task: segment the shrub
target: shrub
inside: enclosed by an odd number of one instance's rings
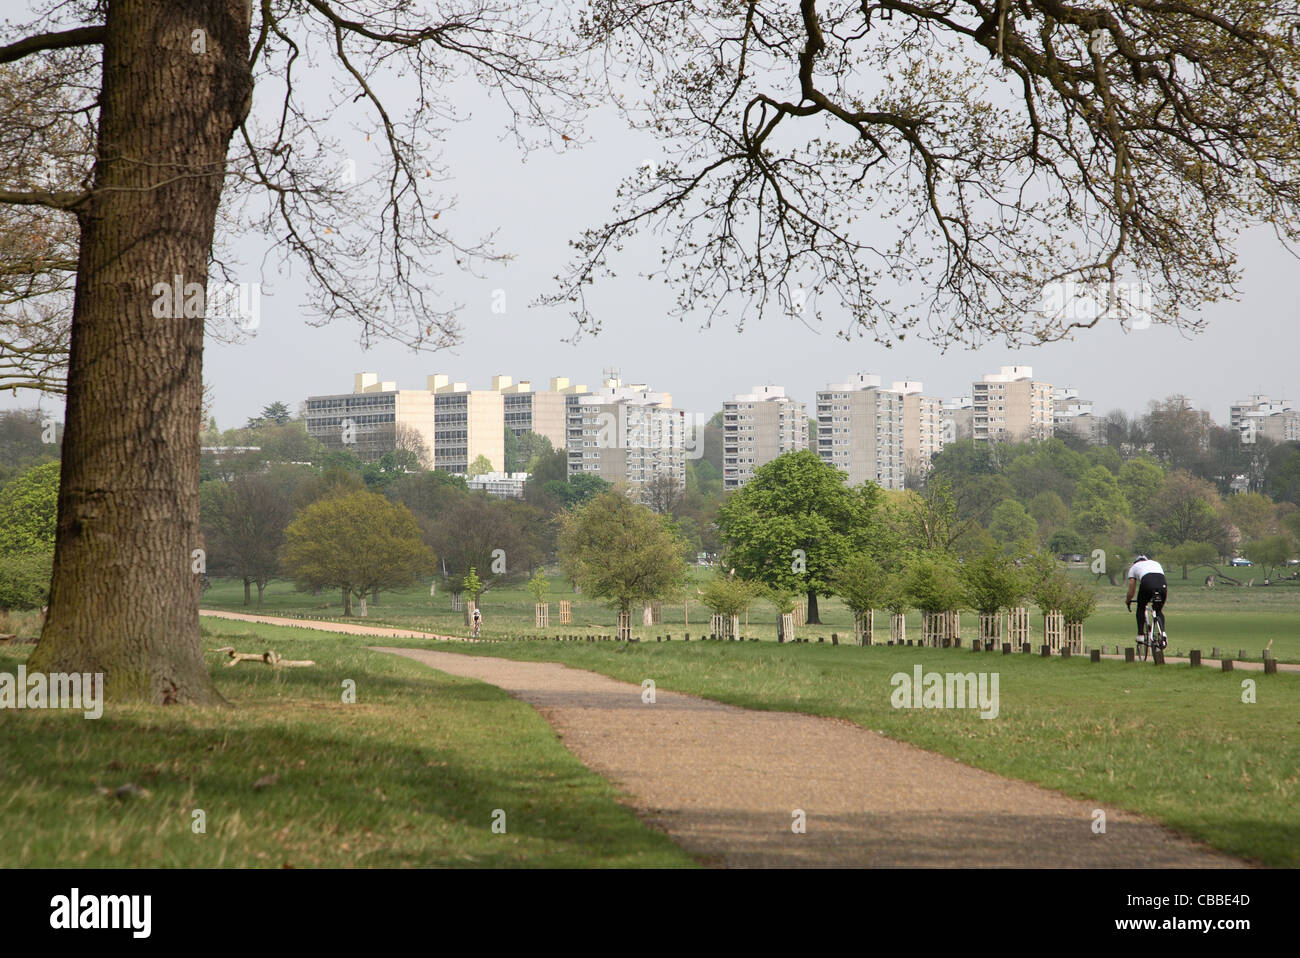
[[[0,608],[18,610],[38,609],[47,604],[52,573],[53,551],[38,551],[0,557]]]

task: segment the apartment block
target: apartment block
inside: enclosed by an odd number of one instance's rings
[[[738,489],[753,477],[755,469],[785,453],[807,449],[809,432],[806,405],[787,396],[782,386],[754,386],[749,393],[736,395],[723,403],[723,458],[724,490]]]
[[[904,489],[905,463],[905,431],[904,396],[896,391],[882,389],[880,376],[859,374],[847,382],[829,385],[817,394],[817,450],[820,457],[847,474],[849,484],[857,485],[869,480],[889,489]]]
[[[434,468],[461,475],[467,473],[470,465],[481,455],[487,458],[493,471],[504,471],[504,395],[495,389],[469,390],[464,382],[452,382],[447,375],[437,374],[428,377],[427,388],[434,398],[435,431],[434,440]]]
[[[903,449],[904,467],[907,472],[924,475],[931,467],[932,457],[942,449],[944,442],[943,419],[943,400],[923,395],[923,384],[919,381],[906,380],[893,382],[891,391],[902,396],[903,412]]]
[[[490,472],[467,478],[467,485],[470,490],[478,490],[487,492],[491,496],[502,498],[522,499],[524,495],[524,488],[530,474],[526,472],[505,473],[501,472]]]
[[[1002,366],[999,373],[986,375],[983,380],[972,384],[972,437],[977,441],[1020,442],[1033,439],[1047,439],[1052,437],[1054,430],[1053,388],[1051,384],[1034,380],[1031,366]]]
[[[569,479],[579,474],[594,475],[611,482],[639,489],[663,474],[671,476],[681,488],[685,486],[686,413],[672,407],[671,394],[650,390],[646,384],[624,384],[617,377],[609,377],[599,390],[566,395],[568,472]]]
[[[947,443],[973,438],[973,401],[970,395],[943,400],[941,410],[941,429],[943,441]]]
[[[1238,401],[1230,406],[1230,427],[1240,433],[1243,442],[1252,442],[1261,437],[1277,442],[1300,441],[1300,411],[1295,410],[1287,400],[1274,401],[1264,395],[1255,395],[1246,400]]]
[[[306,430],[328,449],[354,452],[363,462],[375,461],[398,446],[400,440],[404,448],[416,447],[426,466],[431,467],[435,440],[434,396],[425,390],[398,390],[394,381],[380,381],[374,372],[355,373],[353,393],[308,397],[306,404]]]
[[[588,392],[586,385],[572,385],[566,377],[554,377],[549,380],[549,389],[534,391],[530,380],[513,383],[511,377],[495,376],[491,387],[504,396],[504,424],[517,438],[530,431],[548,438],[555,449],[565,449],[567,434],[567,396]]]
[[[1092,401],[1081,399],[1076,388],[1056,387],[1053,391],[1054,434],[1070,433],[1092,444],[1103,444],[1105,440],[1105,420],[1095,415]]]

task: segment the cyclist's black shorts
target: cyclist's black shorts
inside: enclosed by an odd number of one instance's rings
[[[1157,611],[1161,609],[1167,598],[1167,584],[1166,577],[1161,573],[1152,572],[1144,575],[1140,581],[1136,599],[1140,607],[1150,603]]]

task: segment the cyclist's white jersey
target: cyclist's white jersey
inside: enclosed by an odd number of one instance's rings
[[[1133,564],[1128,572],[1127,578],[1136,580],[1140,583],[1143,577],[1150,573],[1157,573],[1164,574],[1163,567],[1157,562],[1151,559],[1147,559]]]

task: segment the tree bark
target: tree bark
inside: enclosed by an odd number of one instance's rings
[[[243,604],[246,607],[251,604],[251,588],[250,590],[251,581],[249,577],[245,576],[243,580],[244,599]]]
[[[221,704],[202,655],[198,611],[201,584],[191,569],[191,551],[200,544],[198,497],[203,319],[178,315],[155,318],[156,283],[205,283],[230,137],[251,104],[249,49],[251,7],[247,0],[113,0],[106,7],[97,155],[91,198],[77,211],[81,234],[72,326],[55,559],[47,621],[28,665],[33,671],[102,673],[108,701]],[[192,52],[200,30],[205,52]]]
[[[343,616],[351,616],[350,587],[342,587]]]
[[[818,602],[818,593],[814,590],[809,590],[807,598],[807,613],[805,621],[805,625],[818,625],[822,624],[819,617]]]
[[[264,580],[257,580],[256,584],[258,592],[257,601],[257,609],[259,612],[262,608],[263,602],[263,594],[266,583]]]

